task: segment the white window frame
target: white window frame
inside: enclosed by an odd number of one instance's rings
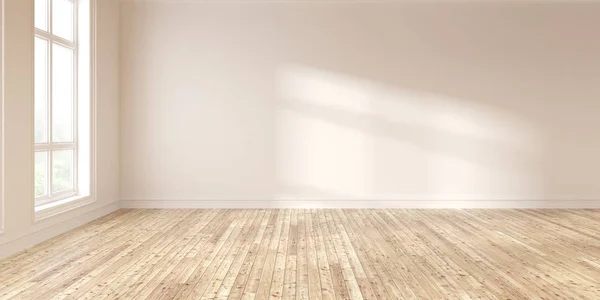
[[[95,75],[95,0],[70,0],[73,4],[73,42],[52,33],[53,0],[47,0],[47,32],[34,26],[34,38],[40,38],[47,42],[47,54],[46,81],[47,94],[46,143],[34,143],[33,156],[35,162],[35,154],[39,152],[47,152],[46,173],[46,192],[44,196],[34,197],[35,217],[36,221],[95,201]],[[73,50],[73,103],[72,130],[73,138],[72,142],[62,143],[53,142],[52,77],[53,70],[52,61],[53,44]],[[72,189],[55,193],[52,193],[52,165],[53,153],[57,150],[73,150],[72,173]],[[84,16],[83,20],[91,24],[79,24],[80,15],[81,11],[91,14],[88,16]],[[81,49],[84,49],[84,63],[80,67],[79,62]],[[84,47],[79,44],[80,34],[84,34],[83,43],[90,43]],[[85,71],[79,74],[82,66],[89,68],[89,74]],[[79,123],[81,113],[84,113],[82,120],[86,125]],[[90,101],[79,108],[81,101]],[[90,134],[82,139],[79,133]],[[82,5],[83,11],[79,8],[80,1],[86,2]],[[79,90],[80,84],[85,84],[83,89]],[[80,153],[80,149],[87,153]],[[83,31],[79,32],[82,27]]]
[[[74,0],[67,0],[73,2],[73,42],[53,34],[53,7],[52,0],[47,0],[47,31],[35,28],[35,37],[47,41],[47,59],[46,78],[47,96],[46,143],[35,143],[35,152],[47,152],[46,183],[46,196],[36,197],[36,206],[38,206],[54,202],[77,195],[78,179],[77,173],[78,159],[78,134],[77,130],[78,124],[77,120],[78,111],[77,107],[78,99],[78,95],[77,91],[78,85],[78,26],[78,1]],[[53,76],[53,47],[55,44],[73,50],[73,99],[72,132],[73,142],[53,142],[53,96],[52,92]],[[52,174],[53,158],[53,152],[59,150],[73,150],[72,173],[72,189],[53,193],[53,178]]]

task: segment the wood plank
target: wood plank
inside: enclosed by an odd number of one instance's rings
[[[290,221],[290,230],[288,243],[287,247],[286,262],[286,271],[285,269],[282,299],[289,300],[296,298],[296,285],[297,263],[297,241],[298,235],[297,214],[298,210],[292,210]]]
[[[255,261],[258,255],[259,249],[264,240],[265,232],[267,231],[268,225],[271,219],[272,211],[267,211],[260,225],[257,236],[254,240],[244,261],[240,269],[236,274],[232,274],[232,276],[236,276],[231,289],[223,286],[218,293],[217,297],[221,299],[241,299]]]
[[[315,244],[316,257],[319,271],[319,277],[321,285],[321,295],[323,300],[335,299],[334,289],[332,279],[331,271],[330,269],[324,242],[323,233],[318,221],[319,217],[317,211],[318,210],[311,210],[310,215],[310,222],[312,227],[313,227],[312,231]]]
[[[277,225],[277,221],[281,212],[279,210],[275,210],[271,216],[268,223],[265,235],[259,247],[258,253],[251,270],[245,287],[242,295],[241,299],[255,299],[257,290],[258,290],[262,274],[265,267],[265,263],[272,237],[275,235],[275,229]]]
[[[140,210],[121,210],[12,256],[0,262],[0,299],[319,299],[595,299],[600,292],[600,210],[323,210],[319,209],[259,210]]]
[[[285,214],[285,218],[281,235],[279,242],[275,264],[275,269],[272,280],[271,285],[269,299],[278,299],[282,297],[284,285],[284,278],[286,270],[286,258],[288,247],[288,243],[290,227],[291,219],[291,211],[286,209]]]

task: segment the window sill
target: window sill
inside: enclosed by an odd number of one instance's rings
[[[36,222],[58,215],[66,212],[72,210],[82,207],[95,202],[94,196],[88,195],[84,196],[78,195],[69,198],[35,207],[35,212],[34,221]]]

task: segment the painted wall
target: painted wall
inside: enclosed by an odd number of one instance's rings
[[[0,237],[0,257],[25,248],[113,211],[119,207],[119,150],[118,146],[119,134],[119,8],[118,0],[99,0],[97,7],[97,170],[97,202],[38,222],[33,221],[33,127],[33,1],[13,0],[5,0],[5,77],[4,122],[5,144],[4,179],[5,231]]]
[[[125,1],[121,6],[121,195],[124,206],[218,206],[225,202],[243,206],[286,206],[282,200],[302,200],[296,206],[404,206],[387,200],[406,200],[409,206],[475,207],[512,206],[543,207],[600,206],[600,147],[600,39],[596,38],[600,22],[600,3],[447,3],[255,2]]]
[[[3,166],[4,162],[3,155],[4,147],[3,143],[4,129],[4,122],[3,105],[0,105],[0,237],[4,231],[4,190],[4,179]],[[3,99],[4,95],[4,45],[4,0],[0,0],[0,104],[4,103]]]
[[[576,205],[567,201],[600,199],[600,139],[597,132],[600,127],[600,40],[595,37],[600,26],[600,4],[470,3],[325,3],[273,2],[197,3],[177,1],[123,2],[121,18],[121,196],[126,206],[150,206],[137,200],[157,200],[154,205],[167,206],[166,200],[183,207],[197,200],[207,200],[207,205],[219,205],[217,200],[239,200],[238,204],[253,206],[256,199],[277,206],[280,200],[374,200],[366,206],[380,206],[386,200],[416,200],[416,206],[429,206],[425,200],[446,202],[442,206],[489,206],[492,201],[539,201],[532,205],[565,206]]]

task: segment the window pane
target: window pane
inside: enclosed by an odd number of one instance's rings
[[[52,159],[52,192],[55,193],[63,191],[72,190],[73,188],[73,150],[61,150],[59,151],[54,151]]]
[[[48,139],[47,138],[48,127],[47,116],[48,90],[48,74],[47,70],[48,66],[48,41],[35,37],[35,83],[35,93],[34,97],[35,101],[35,143],[46,143]]]
[[[68,0],[53,0],[52,3],[53,7],[52,8],[52,28],[53,34],[66,39],[73,42],[73,33],[74,5],[72,1]]]
[[[53,79],[52,102],[53,142],[73,142],[73,106],[74,85],[73,50],[53,43],[52,78]]]
[[[47,179],[48,171],[48,152],[36,152],[35,155],[35,198],[47,195],[48,177]]]
[[[35,27],[42,30],[47,31],[48,29],[48,0],[35,0],[35,13],[34,11],[35,17]]]

